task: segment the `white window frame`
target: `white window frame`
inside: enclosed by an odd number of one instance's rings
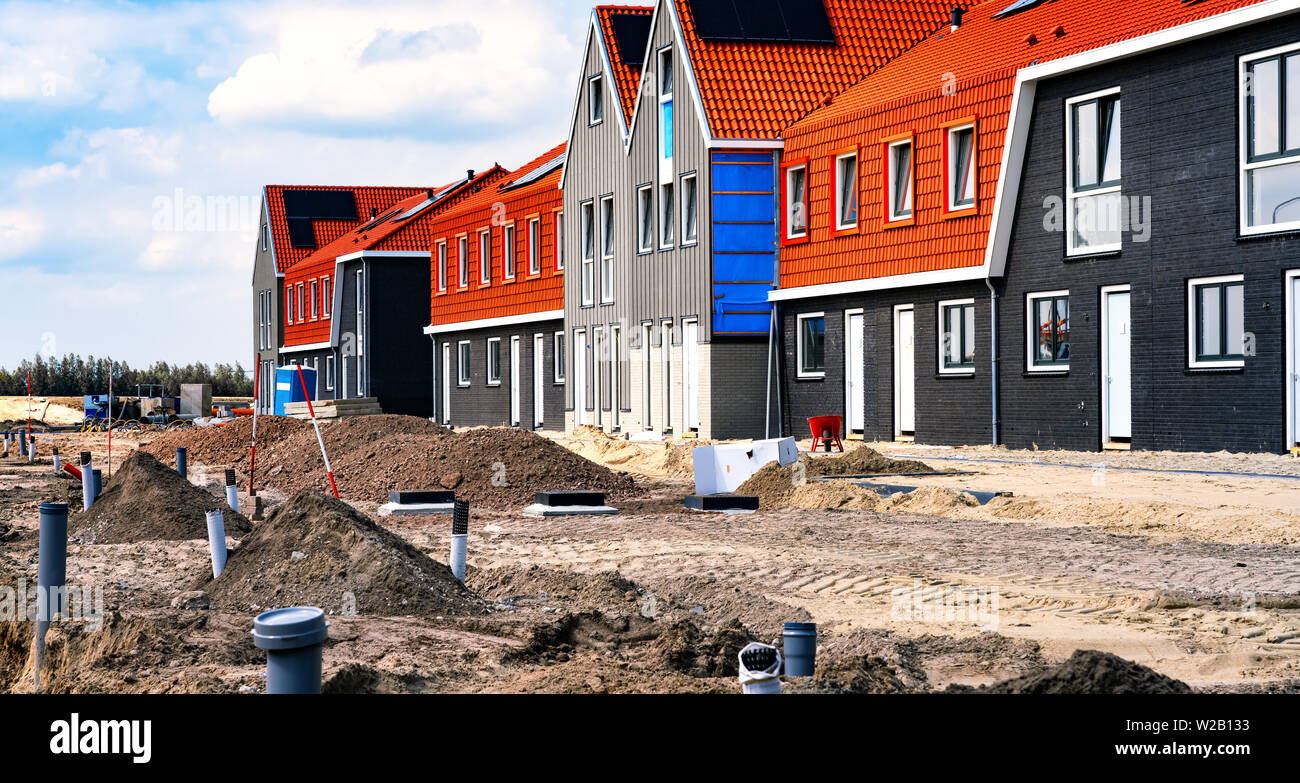
[[[492,387],[497,387],[501,386],[501,357],[500,350],[501,338],[489,338],[486,340],[485,363],[487,386]],[[494,345],[495,345],[496,366],[495,371],[492,365]]]
[[[296,323],[305,323],[305,283],[299,282],[295,286],[296,294]]]
[[[471,366],[472,358],[471,340],[462,340],[457,343],[457,386],[463,388],[467,388],[471,386],[472,380],[472,370]]]
[[[479,240],[478,244],[480,264],[480,285],[490,285],[491,281],[491,229],[482,229],[479,233]]]
[[[804,163],[785,168],[785,181],[784,185],[785,201],[785,239],[790,240],[803,239],[808,237],[809,224],[808,205],[808,165]],[[794,198],[793,176],[795,172],[802,172],[804,177],[804,198],[797,201]],[[793,232],[795,209],[804,210],[803,230],[798,233]]]
[[[463,289],[468,288],[469,281],[468,262],[468,235],[462,235],[457,238],[458,244],[458,288]]]
[[[917,206],[915,189],[916,177],[916,155],[915,136],[892,141],[887,145],[885,165],[886,169],[886,206],[889,223],[914,220]],[[910,150],[909,160],[910,160],[907,185],[910,197],[911,207],[905,212],[899,211],[894,200],[898,174],[895,162],[895,150],[906,145]]]
[[[947,185],[945,197],[947,212],[961,212],[975,208],[978,200],[978,133],[974,122],[969,122],[947,128],[945,134],[945,155],[947,162]],[[971,131],[971,158],[968,172],[973,191],[969,202],[957,198],[958,186],[964,186],[964,182],[958,183],[956,135],[966,131]]]
[[[335,356],[331,353],[325,357],[325,389],[328,391],[333,391],[335,386]]]
[[[680,178],[678,198],[680,202],[678,210],[679,214],[681,243],[683,247],[698,245],[699,208],[698,175],[694,173],[689,173]],[[688,182],[694,193],[695,231],[693,235],[687,230],[687,208],[686,195],[688,191]]]
[[[309,283],[309,316],[310,320],[317,320],[319,316],[318,312],[319,280],[311,280]]]
[[[513,280],[516,275],[515,265],[517,260],[516,251],[516,223],[512,221],[502,227],[503,237],[502,247],[503,253],[503,280]]]
[[[1200,278],[1189,279],[1187,283],[1187,356],[1189,369],[1236,369],[1245,367],[1245,359],[1203,361],[1197,358],[1198,328],[1197,318],[1198,308],[1198,288],[1209,285],[1239,283],[1243,284],[1242,330],[1245,335],[1245,306],[1244,275],[1238,274]]]
[[[541,271],[541,223],[540,218],[530,218],[528,222],[528,258],[530,275],[538,275]]]
[[[825,312],[800,313],[797,317],[796,330],[796,365],[797,377],[803,379],[817,379],[827,377],[824,367],[825,359],[825,341],[823,344],[823,371],[805,371],[803,362],[804,348],[803,338],[804,334],[802,326],[804,321],[819,318],[823,319],[823,340],[825,340]]]
[[[636,206],[637,212],[637,254],[647,254],[653,252],[655,243],[655,207],[653,185],[645,184],[637,188]]]
[[[588,78],[588,90],[589,128],[602,124],[604,120],[605,104],[603,87],[604,81],[604,74],[600,73]]]
[[[676,218],[674,214],[675,208],[675,183],[669,182],[659,186],[659,245],[659,250],[670,250],[676,245]]]
[[[858,150],[836,155],[834,162],[835,169],[834,184],[834,216],[837,231],[851,230],[858,227],[861,208],[861,196],[858,184],[860,180],[859,157]],[[857,198],[854,215],[854,220],[850,222],[843,222],[844,208],[843,194],[844,162],[852,158],[854,164],[853,191]]]
[[[657,156],[661,183],[670,183],[674,181],[674,166],[677,120],[676,106],[674,96],[676,80],[675,65],[676,60],[673,47],[669,45],[656,52],[656,86],[658,94],[657,108],[658,120]],[[671,136],[671,145],[665,143],[665,133],[664,108],[667,104],[672,106],[672,126],[668,135]],[[665,90],[665,73],[672,83]],[[669,66],[664,69],[665,61]]]
[[[285,325],[292,325],[294,322],[294,287],[291,285],[285,287],[284,291],[286,300],[285,317]]]
[[[1067,289],[1054,291],[1032,292],[1026,294],[1026,317],[1027,361],[1026,368],[1029,373],[1061,373],[1069,371],[1069,361],[1062,363],[1041,363],[1037,355],[1038,335],[1037,331],[1039,327],[1037,316],[1036,302],[1043,299],[1070,298],[1070,291]],[[1071,342],[1071,356],[1073,351],[1073,346]],[[1073,310],[1073,301],[1069,307]]]
[[[447,291],[447,243],[444,239],[437,244],[437,248],[436,255],[438,267],[438,291]]]
[[[1082,256],[1117,252],[1122,250],[1123,240],[1112,244],[1075,247],[1075,202],[1080,199],[1121,193],[1123,176],[1123,143],[1122,125],[1120,129],[1120,184],[1075,191],[1074,179],[1074,106],[1121,93],[1121,87],[1114,87],[1067,99],[1065,107],[1065,115],[1066,231],[1066,256]],[[1104,175],[1099,170],[1098,179]],[[1123,115],[1121,98],[1121,120]]]
[[[1300,230],[1300,220],[1256,226],[1249,226],[1249,173],[1256,170],[1290,164],[1300,164],[1300,154],[1285,155],[1253,163],[1249,161],[1251,129],[1248,108],[1247,67],[1256,61],[1300,51],[1299,42],[1239,57],[1238,74],[1239,93],[1238,98],[1239,120],[1239,202],[1240,206],[1239,227],[1241,235],[1255,235]],[[1279,147],[1285,150],[1286,138],[1280,138]],[[1284,72],[1285,56],[1280,61]]]
[[[940,375],[973,375],[976,367],[945,367],[946,357],[944,338],[946,319],[946,309],[954,307],[975,307],[975,298],[970,298],[939,301],[937,305],[937,345],[938,371]],[[978,313],[976,313],[972,323],[972,330],[977,328]],[[972,345],[977,345],[973,330],[971,337]]]
[[[580,298],[582,306],[594,306],[595,288],[595,255],[597,251],[598,238],[596,234],[596,217],[594,200],[582,203],[580,210],[580,239],[581,271],[578,283],[580,290]],[[590,246],[587,242],[589,236],[591,239]]]
[[[555,384],[564,384],[566,380],[565,367],[565,362],[567,358],[567,346],[565,340],[565,332],[561,331],[557,331],[553,333],[553,343],[552,347],[553,355],[553,378]]]
[[[263,223],[261,227],[261,251],[266,252],[269,248],[269,223]]]
[[[321,296],[322,316],[325,318],[330,318],[332,314],[332,296],[331,277],[328,275],[321,277]]]
[[[601,304],[612,304],[614,300],[616,236],[614,223],[616,219],[614,199],[612,195],[600,198],[599,216],[600,220],[600,279],[599,283],[600,293]]]
[[[563,210],[555,212],[555,271],[564,271],[565,266],[564,261],[564,212]]]

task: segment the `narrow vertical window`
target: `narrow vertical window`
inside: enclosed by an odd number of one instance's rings
[[[614,201],[612,197],[602,198],[600,205],[601,225],[601,264],[600,275],[601,301],[606,304],[614,301],[615,239],[614,230]]]
[[[565,334],[562,332],[555,332],[553,336],[554,341],[553,348],[553,374],[555,383],[565,383]]]
[[[914,186],[913,163],[913,141],[909,138],[888,143],[886,150],[887,221],[891,222],[912,220],[913,215],[913,196]]]
[[[541,269],[541,224],[540,219],[533,218],[528,222],[528,255],[529,271],[530,275],[535,275],[540,273]]]
[[[437,277],[439,291],[446,291],[447,275],[447,243],[444,241],[438,244],[436,257],[438,270]]]
[[[698,215],[697,192],[697,177],[694,173],[682,177],[681,194],[682,232],[682,244],[692,244],[698,242]]]
[[[458,385],[462,387],[468,387],[471,383],[471,343],[468,341],[462,341],[458,343]]]
[[[322,288],[321,292],[322,298],[322,312],[324,317],[328,318],[331,316],[332,300],[331,278],[328,276],[322,277]]]
[[[824,313],[799,314],[797,321],[797,364],[799,378],[819,378],[825,376],[825,320]]]
[[[674,59],[672,49],[668,48],[659,53],[658,68],[659,103],[659,130],[660,148],[659,152],[660,182],[672,182],[674,177],[673,165],[674,149]]]
[[[503,228],[503,277],[508,280],[515,278],[516,251],[515,232],[515,224],[512,223],[507,225]]]
[[[479,239],[480,281],[481,285],[486,285],[490,284],[491,278],[491,236],[490,230],[484,230],[480,232]]]
[[[945,156],[946,164],[946,173],[947,209],[951,212],[967,209],[974,206],[976,197],[975,189],[976,185],[974,156],[975,146],[975,127],[973,123],[949,128],[947,132]]]
[[[589,124],[596,125],[603,122],[604,108],[603,76],[597,75],[589,79],[588,86]]]
[[[1122,249],[1121,225],[1124,217],[1121,196],[1121,103],[1118,90],[1097,96],[1086,96],[1069,101],[1067,105],[1068,128],[1067,141],[1069,152],[1067,168],[1067,181],[1069,237],[1068,250],[1071,254],[1106,252]]]
[[[581,224],[580,228],[582,248],[580,290],[582,305],[593,305],[594,297],[594,283],[595,231],[594,206],[590,201],[581,206],[580,220]]]
[[[637,247],[639,253],[647,253],[653,251],[654,239],[654,217],[653,190],[651,185],[644,185],[637,189],[637,230],[638,242]]]
[[[468,272],[468,242],[467,237],[460,237],[458,240],[458,287],[463,288],[468,286],[469,273]]]
[[[806,163],[787,168],[784,179],[785,196],[784,201],[784,209],[786,232],[786,239],[799,239],[807,237],[807,167]]]
[[[501,338],[489,338],[487,342],[486,361],[487,385],[492,386],[501,386],[501,353],[500,349],[501,343]]]
[[[857,227],[858,217],[858,157],[856,151],[837,156],[834,161],[835,181],[835,203],[836,229],[840,231],[850,230]]]
[[[1243,58],[1241,95],[1243,123],[1242,189],[1243,233],[1259,233],[1300,228],[1300,44],[1294,44],[1269,53]]]
[[[318,299],[318,282],[314,280],[310,282],[309,293],[310,305],[310,320],[317,320],[318,316],[318,311],[317,307]]]
[[[561,211],[556,213],[555,220],[555,269],[558,271],[563,271],[565,267],[565,253],[563,212]]]

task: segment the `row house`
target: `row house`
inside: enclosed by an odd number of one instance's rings
[[[781,362],[775,374],[787,433],[798,431],[807,416],[840,413],[853,434],[867,439],[1074,449],[1283,450],[1297,445],[1300,356],[1300,4],[1292,0],[1134,0],[1099,10],[1086,0],[992,0],[953,16],[949,25],[786,130],[782,164],[781,286],[769,295],[779,309]]]

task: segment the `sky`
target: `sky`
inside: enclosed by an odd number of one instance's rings
[[[252,269],[262,188],[266,184],[327,184],[435,186],[496,163],[515,168],[565,140],[593,2],[589,0],[481,0],[202,2],[0,2],[0,368],[40,354],[108,356],[140,367],[156,361],[252,364]]]

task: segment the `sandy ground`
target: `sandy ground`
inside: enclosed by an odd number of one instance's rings
[[[40,422],[55,426],[80,424],[85,417],[79,406],[75,408],[63,403],[64,398],[43,398],[33,397],[31,403],[31,417],[34,422]],[[25,423],[28,418],[28,401],[26,397],[0,397],[0,422],[20,422]]]
[[[1175,469],[1300,475],[1300,463],[1274,456],[1047,453],[978,449],[939,450],[888,444],[881,451],[975,474],[890,481],[1015,493],[986,507],[927,505],[925,514],[783,508],[745,516],[689,513],[679,505],[693,487],[683,478],[643,476],[646,498],[625,503],[619,517],[536,520],[515,513],[475,512],[469,541],[470,587],[494,602],[494,613],[482,618],[378,618],[335,615],[324,663],[330,686],[339,690],[421,692],[673,691],[737,692],[735,676],[717,676],[705,659],[684,666],[667,633],[648,641],[646,626],[690,621],[708,633],[736,618],[759,638],[773,639],[784,620],[813,619],[829,647],[847,640],[867,645],[929,688],[998,681],[1091,648],[1115,653],[1206,690],[1300,690],[1300,480],[1180,473]],[[107,635],[55,627],[52,690],[167,691],[259,691],[264,659],[246,640],[252,617],[231,611],[170,608],[209,566],[204,542],[69,547],[69,580],[103,585],[111,619]],[[75,495],[76,486],[11,458],[0,465],[0,549],[0,584],[35,576],[36,505],[45,498]],[[382,523],[445,563],[450,533],[444,520],[386,519]],[[0,632],[0,683],[10,690],[30,689],[28,641]],[[98,461],[105,452],[103,435],[56,436],[65,454],[90,446]],[[114,438],[114,464],[135,441]]]

